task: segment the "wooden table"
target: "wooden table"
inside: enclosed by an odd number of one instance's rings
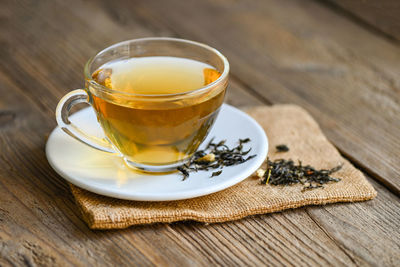
[[[385,23],[375,27],[369,14],[366,20],[348,8],[352,1],[345,1],[340,4],[310,1],[236,1],[232,0],[110,1],[24,1],[2,0],[0,11],[0,265],[52,266],[85,265],[228,265],[369,265],[392,266],[400,264],[400,52],[398,28],[393,33]],[[230,59],[232,70],[227,102],[235,106],[264,105],[279,103],[295,103],[307,109],[320,124],[324,132],[346,158],[363,171],[378,192],[376,200],[360,203],[307,207],[278,213],[256,216],[227,223],[207,225],[194,222],[140,226],[114,231],[93,231],[83,222],[66,182],[51,169],[45,157],[44,148],[47,134],[56,126],[54,112],[57,102],[66,92],[83,86],[83,64],[100,49],[117,42],[147,36],[169,36],[195,40],[209,44],[222,51]]]

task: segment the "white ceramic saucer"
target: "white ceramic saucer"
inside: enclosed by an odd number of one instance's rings
[[[155,175],[139,173],[128,168],[120,157],[96,150],[83,144],[64,133],[59,127],[55,128],[49,137],[46,146],[46,153],[48,161],[55,171],[68,181],[77,186],[99,194],[122,199],[145,201],[165,201],[185,199],[197,197],[223,190],[240,182],[257,170],[266,157],[268,149],[268,142],[265,132],[255,120],[243,112],[231,106],[224,104],[216,121],[208,137],[203,144],[207,144],[212,137],[217,141],[227,139],[226,144],[230,147],[236,146],[239,138],[250,138],[251,142],[244,145],[245,149],[252,147],[251,154],[257,154],[256,157],[240,165],[225,167],[219,176],[210,178],[211,172],[200,171],[196,173],[192,172],[184,182],[180,173],[174,173],[166,175]],[[103,134],[91,107],[79,111],[72,115],[70,120],[87,132],[103,138]]]

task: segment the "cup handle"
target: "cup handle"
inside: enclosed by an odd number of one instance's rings
[[[77,89],[70,92],[63,97],[59,102],[56,109],[56,119],[59,126],[65,132],[72,137],[81,142],[93,148],[106,152],[112,153],[116,153],[112,146],[110,142],[103,138],[99,138],[88,134],[79,129],[77,126],[70,122],[69,115],[71,108],[75,105],[79,103],[86,103],[90,105],[90,103],[88,100],[89,97],[86,91],[82,89]]]

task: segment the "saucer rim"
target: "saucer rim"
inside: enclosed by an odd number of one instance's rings
[[[244,112],[228,104],[223,103],[221,112],[225,109],[232,111],[237,115],[244,117],[252,123],[264,140],[260,143],[264,146],[260,149],[261,153],[251,160],[255,160],[250,167],[244,170],[238,175],[235,177],[216,184],[213,184],[208,187],[197,188],[189,190],[184,190],[180,192],[163,192],[160,196],[155,193],[144,193],[136,192],[133,194],[125,191],[119,191],[118,189],[112,188],[105,189],[104,185],[93,181],[89,184],[81,181],[82,179],[75,177],[61,169],[55,163],[50,155],[51,155],[49,141],[55,133],[56,135],[58,130],[63,133],[59,126],[55,127],[50,134],[46,143],[46,157],[50,165],[56,173],[57,173],[65,180],[81,188],[91,192],[105,196],[126,200],[141,201],[171,201],[189,199],[203,196],[218,192],[233,186],[244,180],[253,174],[263,163],[268,153],[268,147],[269,145],[268,138],[264,130],[255,119]],[[72,116],[87,109],[91,109],[91,107],[87,107],[73,114]],[[105,152],[97,151],[95,152],[108,154]],[[211,173],[211,171],[207,171],[205,173]]]

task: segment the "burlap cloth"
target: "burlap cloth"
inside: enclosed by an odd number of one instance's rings
[[[71,185],[71,189],[84,219],[92,229],[104,229],[123,228],[138,224],[145,224],[161,222],[172,222],[184,220],[193,220],[208,223],[222,222],[239,219],[250,215],[268,213],[308,205],[315,205],[339,202],[349,202],[369,200],[375,197],[377,193],[365,178],[363,174],[342,157],[333,145],[328,141],[315,121],[304,109],[293,105],[277,105],[269,107],[264,106],[248,109],[246,112],[256,119],[265,130],[269,139],[269,155],[270,159],[279,158],[291,158],[295,160],[299,159],[305,164],[309,164],[317,168],[331,168],[343,162],[343,168],[332,176],[343,179],[339,182],[327,184],[324,189],[318,189],[302,192],[303,185],[283,186],[260,185],[260,180],[253,176],[230,188],[210,195],[186,200],[163,202],[146,202],[130,201],[115,199],[95,194]],[[275,146],[282,143],[290,146],[290,151],[285,153],[276,153]]]

